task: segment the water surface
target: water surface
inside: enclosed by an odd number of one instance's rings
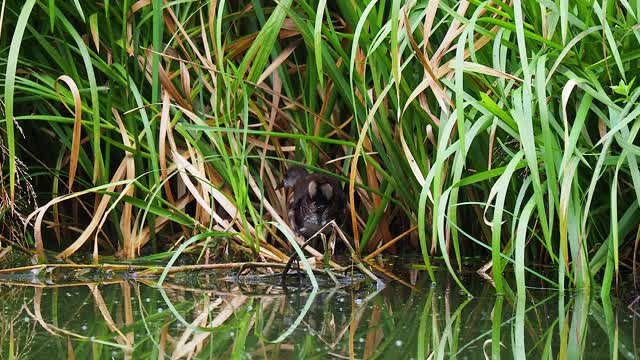
[[[18,276],[3,276],[0,282],[0,296],[3,300],[0,321],[1,358],[46,359],[176,358],[215,359],[295,358],[416,359],[435,358],[482,359],[493,354],[508,358],[614,358],[631,359],[640,358],[639,337],[640,307],[628,307],[621,301],[601,299],[588,292],[568,292],[531,288],[524,300],[510,295],[496,296],[494,287],[472,272],[462,280],[474,297],[469,297],[448,280],[446,273],[439,274],[437,285],[432,285],[425,274],[418,274],[412,287],[407,275],[405,283],[390,281],[384,287],[361,278],[353,284],[332,285],[326,281],[315,293],[303,278],[297,286],[282,287],[275,281],[244,278],[239,282],[226,274],[210,272],[178,276],[166,280],[162,288],[155,287],[156,278],[124,278],[118,275],[95,282],[91,276],[63,276],[48,280],[29,274]]]

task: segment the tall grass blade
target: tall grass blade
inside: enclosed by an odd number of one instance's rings
[[[34,0],[26,0],[22,8],[11,40],[5,74],[4,98],[5,108],[5,123],[7,135],[8,160],[9,166],[9,190],[11,202],[15,202],[16,172],[16,157],[15,144],[16,142],[14,130],[14,98],[17,67],[22,40],[27,23],[36,1]]]

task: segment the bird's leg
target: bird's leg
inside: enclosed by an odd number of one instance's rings
[[[286,277],[289,271],[289,270],[292,266],[295,260],[296,264],[298,280],[300,280],[301,271],[300,266],[300,264],[297,253],[294,251],[290,256],[288,261],[283,271],[282,276],[282,282],[284,285],[286,281]],[[305,241],[301,246],[302,250],[303,249],[313,241],[315,240],[315,235]]]
[[[296,272],[296,277],[299,283],[301,280],[301,276],[300,278],[301,273],[300,264],[298,257],[294,254],[289,259],[284,268],[281,279],[282,285],[284,287],[286,287],[286,278],[288,274],[289,271],[293,265],[294,261],[295,262]]]

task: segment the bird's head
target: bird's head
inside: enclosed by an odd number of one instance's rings
[[[289,189],[293,188],[297,182],[309,173],[303,168],[298,166],[291,166],[287,171],[284,177],[275,189],[278,190],[282,188]]]

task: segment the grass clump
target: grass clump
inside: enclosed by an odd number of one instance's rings
[[[8,161],[3,162],[3,188],[14,199],[17,175],[15,154],[27,164],[42,204],[29,219],[34,227],[32,243],[42,257],[46,248],[58,247],[58,256],[66,257],[85,247],[97,254],[114,252],[129,259],[138,256],[141,248],[174,245],[180,232],[186,238],[209,231],[226,233],[231,247],[251,257],[286,262],[287,241],[271,220],[286,228],[284,198],[273,190],[286,166],[300,163],[315,171],[334,174],[347,184],[354,249],[364,256],[389,242],[420,249],[427,265],[433,256],[442,257],[453,276],[461,269],[464,254],[491,255],[495,288],[503,292],[502,271],[512,263],[519,277],[535,263],[553,264],[560,287],[591,287],[596,283],[606,294],[621,271],[631,270],[638,227],[640,176],[637,161],[638,105],[638,8],[634,2],[593,2],[481,1],[354,1],[337,3],[300,1],[182,1],[177,3],[116,1],[83,3],[34,1],[4,3],[3,30],[0,39]],[[24,129],[24,138],[16,135],[14,122]]]

